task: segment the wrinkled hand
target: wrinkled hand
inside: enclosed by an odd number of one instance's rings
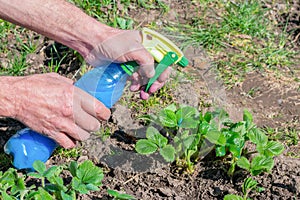
[[[93,97],[73,85],[73,81],[54,73],[50,73],[48,74],[27,76],[21,78],[15,84],[16,95],[15,100],[15,118],[22,122],[32,129],[40,133],[44,134],[57,141],[57,143],[66,148],[70,148],[75,146],[75,140],[83,141],[89,137],[89,132],[98,130],[100,126],[99,120],[107,120],[110,115],[110,110],[106,108],[103,104]]]
[[[149,78],[155,75],[154,64],[154,60],[151,54],[143,47],[142,42],[142,36],[140,31],[136,31],[115,29],[111,28],[109,33],[105,33],[109,36],[105,40],[95,45],[94,49],[90,53],[85,59],[90,64],[94,66],[103,66],[107,65],[111,62],[123,63],[130,61],[136,61],[140,66],[137,72],[133,74],[130,78],[132,84],[130,88],[132,91],[136,91],[141,90],[141,99],[147,99],[151,93],[153,93],[162,87],[165,83],[170,73],[170,69],[165,70],[159,78],[150,88],[148,93],[142,90],[142,86],[148,83]]]

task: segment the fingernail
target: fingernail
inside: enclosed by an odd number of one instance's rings
[[[102,119],[104,120],[108,120],[110,117],[111,113],[109,109],[106,108],[103,110],[102,111],[100,114],[99,112],[97,116]]]
[[[141,90],[140,94],[140,98],[144,100],[147,100],[149,98],[149,94],[142,90]]]
[[[70,142],[66,144],[61,145],[65,148],[68,149],[69,149],[73,148],[77,145],[73,142]]]

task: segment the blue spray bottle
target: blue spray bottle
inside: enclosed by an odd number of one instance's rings
[[[83,75],[74,85],[78,87],[96,98],[103,103],[106,107],[110,108],[121,98],[128,77],[133,74],[138,65],[134,62],[129,62],[127,63],[112,63],[107,66],[101,66],[97,67]],[[29,171],[34,171],[32,165],[34,161],[39,160],[43,162],[47,161],[57,146],[58,146],[55,141],[28,128],[26,128],[19,131],[7,141],[4,147],[5,152],[13,156],[13,165],[18,169],[25,169]],[[184,56],[180,49],[171,41],[155,31],[145,28],[142,29],[143,41],[143,45],[151,54],[157,63],[155,70],[155,75],[149,81],[146,87],[145,91],[148,91],[150,87],[166,68],[172,64],[176,63],[183,67],[188,66],[188,61]]]

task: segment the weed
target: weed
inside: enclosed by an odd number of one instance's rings
[[[279,140],[286,144],[288,146],[294,145],[298,145],[298,144],[300,140],[300,136],[297,131],[296,129],[292,128],[278,129],[277,127],[276,129],[270,128],[266,128],[266,130],[265,130],[269,137],[275,140]]]
[[[53,153],[53,156],[57,156],[61,158],[70,159],[76,159],[80,157],[82,153],[82,149],[78,148],[67,149],[60,147],[58,147],[58,149],[57,147]]]

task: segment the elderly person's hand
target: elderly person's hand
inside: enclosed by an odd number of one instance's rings
[[[100,124],[99,120],[107,120],[110,116],[110,110],[92,96],[74,86],[71,80],[54,73],[47,74],[20,77],[1,77],[0,81],[2,86],[0,90],[3,104],[6,107],[0,109],[7,117],[12,117],[18,120],[34,130],[48,136],[56,141],[60,145],[66,148],[74,147],[76,140],[82,141],[89,137],[89,132],[96,131],[100,128]],[[10,90],[4,90],[8,88]]]
[[[141,98],[146,100],[149,96],[149,93],[153,93],[163,86],[168,77],[170,72],[169,68],[164,72],[162,74],[153,84],[150,88],[148,94],[141,89],[143,85],[147,84],[149,79],[155,74],[154,65],[154,60],[150,53],[143,47],[142,42],[142,36],[140,31],[135,31],[123,30],[111,28],[107,28],[104,38],[94,45],[93,50],[89,52],[85,59],[89,63],[94,66],[105,66],[111,62],[123,63],[130,61],[135,61],[139,64],[139,68],[136,73],[134,73],[130,79],[132,83],[130,88],[132,91],[136,91],[141,90]]]

